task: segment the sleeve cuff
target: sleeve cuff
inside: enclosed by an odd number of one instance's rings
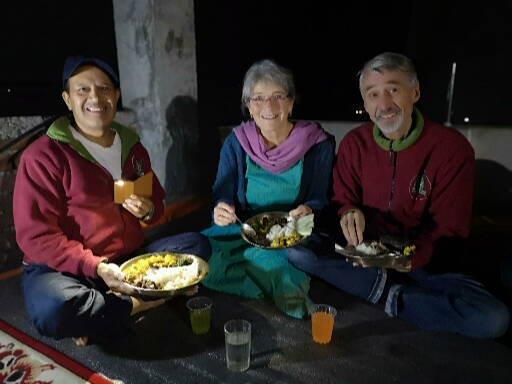
[[[354,205],[344,205],[338,210],[338,214],[340,218],[346,213],[351,210],[358,209],[360,209]]]
[[[100,257],[92,256],[86,260],[83,266],[83,272],[85,276],[93,278],[98,278],[97,271],[98,265],[105,260],[109,261],[108,260],[108,259],[104,257]]]

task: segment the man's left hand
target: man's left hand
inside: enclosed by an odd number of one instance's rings
[[[154,210],[154,204],[150,199],[136,195],[132,195],[123,202],[122,206],[136,217],[142,219],[146,217],[150,212]]]

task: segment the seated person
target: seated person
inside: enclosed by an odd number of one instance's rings
[[[388,315],[404,319],[423,329],[455,332],[473,337],[488,338],[501,336],[508,328],[509,316],[507,308],[484,289],[481,284],[464,275],[445,272],[457,265],[453,261],[461,249],[452,247],[452,252],[444,252],[447,243],[460,244],[460,239],[467,237],[470,229],[474,176],[474,152],[470,144],[457,130],[440,125],[425,119],[420,111],[414,107],[420,96],[419,82],[412,62],[405,56],[393,53],[383,53],[368,61],[360,72],[359,83],[366,110],[373,123],[366,123],[347,134],[340,144],[334,171],[334,202],[338,208],[341,229],[348,244],[353,246],[387,235],[408,238],[416,247],[415,254],[396,263],[389,263],[388,268],[377,268],[370,265],[355,266],[338,256],[324,257],[290,251],[290,261],[299,268],[324,279],[340,289],[382,306]]]
[[[280,309],[294,317],[303,317],[307,312],[309,279],[307,275],[291,266],[287,261],[286,250],[268,250],[254,247],[242,241],[239,225],[235,223],[238,217],[244,220],[258,213],[270,211],[287,211],[294,219],[314,212],[319,213],[328,203],[331,184],[331,172],[334,156],[334,140],[317,123],[290,120],[295,98],[295,88],[292,75],[288,70],[269,60],[263,60],[252,65],[245,75],[242,94],[242,109],[248,108],[251,119],[235,128],[223,144],[217,176],[213,187],[214,207],[213,217],[215,225],[204,232],[210,239],[213,251],[210,260],[210,272],[203,283],[210,288],[251,298],[267,298],[273,300]]]
[[[144,240],[140,220],[150,223],[156,221],[163,212],[164,191],[157,178],[153,176],[152,197],[148,198],[132,195],[121,204],[114,203],[114,180],[122,178],[130,180],[152,171],[149,155],[134,131],[113,121],[120,93],[118,76],[105,61],[76,55],[67,59],[64,66],[62,96],[73,117],[60,117],[50,127],[45,135],[34,142],[23,153],[17,174],[14,193],[14,216],[17,240],[24,254],[23,291],[28,314],[39,332],[43,335],[56,338],[75,337],[77,344],[83,345],[91,335],[100,339],[123,334],[132,315],[162,304],[164,300],[144,301],[133,296],[133,289],[123,282],[123,274],[116,263],[124,258],[141,253]],[[189,233],[159,240],[148,247],[148,251],[173,251],[191,253],[204,257],[209,255],[208,241],[200,234]]]

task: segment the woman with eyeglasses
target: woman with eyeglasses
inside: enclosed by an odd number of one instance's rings
[[[287,250],[269,250],[249,246],[241,237],[237,218],[244,220],[258,213],[273,211],[287,211],[291,217],[296,218],[313,213],[318,214],[328,205],[335,145],[334,138],[326,132],[315,122],[291,120],[295,97],[295,86],[291,72],[270,60],[263,60],[252,65],[245,75],[242,93],[242,112],[248,112],[250,119],[237,126],[226,139],[221,150],[220,161],[213,192],[215,206],[213,216],[215,225],[203,232],[208,236],[212,244],[213,254],[209,261],[211,273],[203,283],[210,288],[253,298],[265,298],[273,300],[280,309],[291,316],[299,318],[307,314],[309,282],[308,276],[290,265],[287,260]]]

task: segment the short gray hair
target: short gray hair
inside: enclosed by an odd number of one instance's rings
[[[358,73],[360,90],[361,88],[362,78],[367,71],[372,71],[381,72],[382,70],[393,71],[400,71],[405,73],[409,78],[413,87],[419,83],[416,70],[412,61],[404,55],[397,53],[389,52],[385,52],[376,56],[365,63],[362,69]]]
[[[269,59],[264,59],[266,60],[259,61],[251,65],[251,66],[247,71],[244,77],[241,102],[242,102],[242,111],[244,111],[253,91],[254,86],[261,81],[275,84],[283,88],[289,98],[295,99],[295,86],[293,78],[293,75],[290,70],[281,66]]]

